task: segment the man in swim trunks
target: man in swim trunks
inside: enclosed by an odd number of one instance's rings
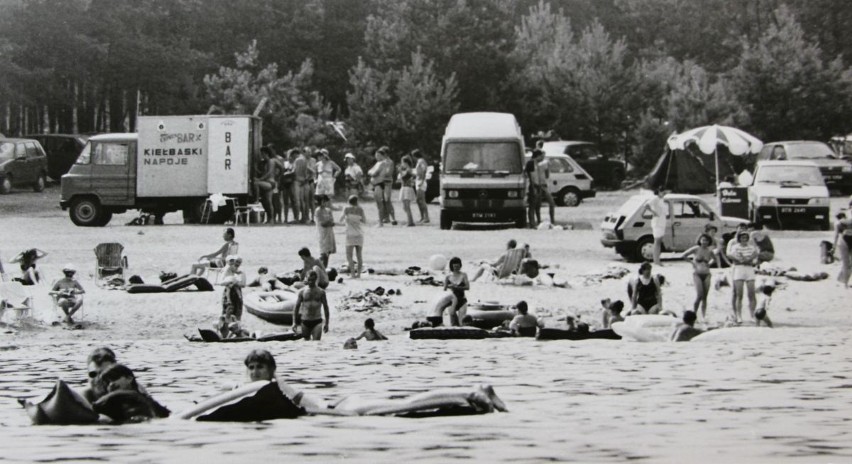
[[[683,341],[687,341],[704,332],[701,330],[693,327],[697,317],[696,312],[687,310],[684,313],[682,318],[683,322],[676,327],[671,337],[671,341],[679,342]]]
[[[304,340],[320,340],[323,332],[328,332],[330,319],[329,308],[326,296],[325,291],[317,286],[317,281],[318,277],[317,272],[312,270],[307,273],[307,286],[299,290],[294,310],[294,317],[293,330],[295,331],[297,326],[301,326],[301,333]]]
[[[307,247],[303,247],[298,252],[299,257],[303,260],[303,269],[300,271],[300,275],[303,280],[307,280],[307,276],[310,271],[314,271],[318,274],[317,286],[322,289],[326,289],[329,284],[329,277],[321,261],[313,257]]]

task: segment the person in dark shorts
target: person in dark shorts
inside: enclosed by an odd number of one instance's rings
[[[758,328],[762,323],[771,328],[773,327],[772,322],[768,315],[768,312],[772,296],[775,290],[775,285],[771,282],[767,282],[759,287],[758,302],[754,313],[755,323]]]
[[[296,327],[301,327],[301,333],[304,340],[320,340],[324,332],[328,333],[330,318],[329,307],[326,296],[325,291],[317,286],[317,282],[318,276],[316,271],[310,271],[307,276],[307,286],[299,290],[294,310],[293,330],[296,331]]]

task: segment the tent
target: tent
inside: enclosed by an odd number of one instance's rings
[[[645,186],[650,189],[660,187],[676,193],[714,193],[716,184],[714,176],[715,168],[714,154],[706,155],[691,146],[684,150],[671,150],[667,147],[646,179]],[[735,175],[745,166],[740,166],[742,162],[720,147],[719,154],[719,172],[722,179],[729,175]]]

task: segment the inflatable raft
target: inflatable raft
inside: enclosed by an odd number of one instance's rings
[[[409,331],[409,337],[414,340],[433,339],[441,340],[460,339],[482,339],[489,338],[489,332],[483,329],[474,327],[440,327],[428,328],[423,328],[413,329]]]
[[[643,342],[667,341],[678,321],[675,317],[663,315],[634,315],[626,317],[623,322],[616,322],[612,324],[612,330],[623,338]]]
[[[293,322],[293,313],[295,306],[297,295],[293,291],[279,290],[274,291],[249,293],[244,295],[244,306],[247,312],[270,323],[282,325],[291,325]]]
[[[539,340],[572,340],[576,341],[593,339],[620,340],[622,337],[613,330],[609,329],[585,332],[580,332],[576,330],[567,330],[551,328],[540,328],[536,337]]]
[[[247,422],[277,419],[290,419],[307,414],[304,409],[294,404],[290,399],[285,396],[276,381],[256,381],[213,397],[196,405],[189,409],[172,416],[178,419],[205,421],[228,421]]]
[[[72,389],[63,380],[57,380],[55,386],[45,397],[34,400],[24,400],[20,402],[25,409],[33,425],[75,425],[96,423],[98,419],[98,414],[87,400],[81,395]]]
[[[257,342],[286,341],[298,340],[302,338],[300,334],[293,332],[277,333],[264,335],[256,338],[252,337],[227,338],[225,339],[221,338],[220,334],[213,330],[198,328],[198,335],[184,337],[191,342],[222,343]]]
[[[167,280],[159,284],[132,284],[127,287],[126,291],[131,294],[148,293],[162,293],[173,292],[193,286],[196,288],[196,291],[213,291],[214,289],[210,282],[203,277],[192,275],[186,275]]]

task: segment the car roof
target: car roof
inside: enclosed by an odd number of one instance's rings
[[[807,143],[808,144],[816,143],[820,144],[827,145],[825,142],[812,140],[795,140],[793,141],[778,141],[766,143],[765,145],[786,145],[803,144]]]
[[[101,134],[92,136],[88,139],[91,141],[116,140],[138,140],[138,133],[108,133],[106,134]]]
[[[0,142],[11,142],[15,143],[20,142],[33,142],[38,143],[38,141],[34,139],[26,138],[0,138]]]
[[[561,140],[557,141],[549,141],[542,143],[545,145],[550,145],[561,146],[565,147],[575,145],[596,145],[592,142],[584,141],[570,141]]]
[[[803,166],[818,167],[814,162],[804,160],[796,159],[792,160],[774,160],[758,161],[757,166],[780,166],[784,167],[797,166]]]
[[[508,113],[486,112],[474,112],[470,113],[459,113],[452,116],[446,128],[444,137],[451,138],[511,138],[520,136],[521,132],[514,115]]]

